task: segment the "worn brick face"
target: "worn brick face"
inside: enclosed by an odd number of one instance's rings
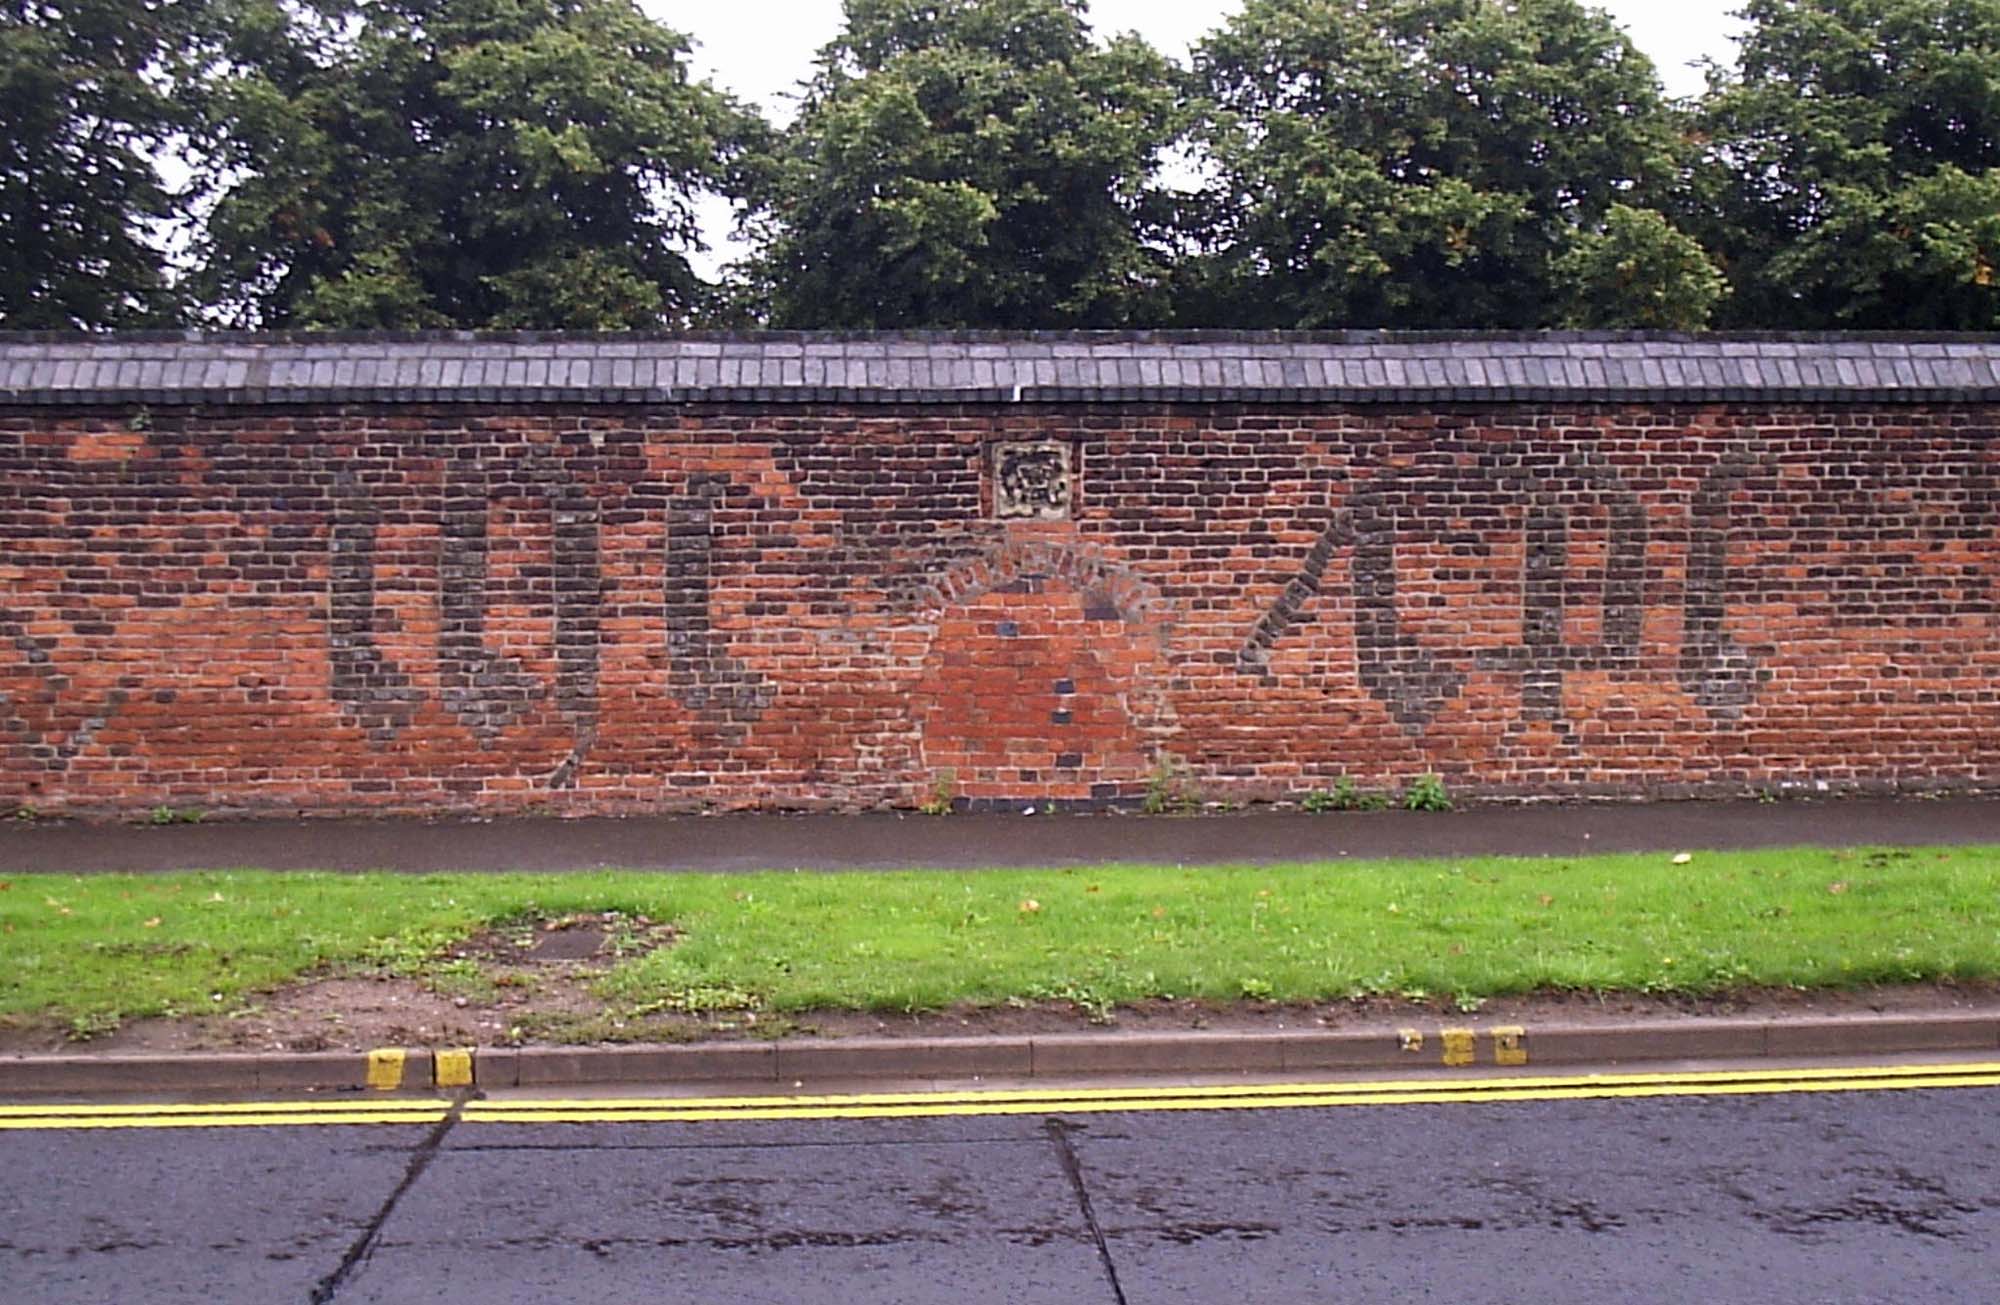
[[[910,805],[945,781],[970,802],[1131,800],[1168,764],[1215,798],[1271,798],[1352,778],[1383,786],[1436,770],[1458,791],[1522,795],[1730,792],[1795,783],[1841,789],[2000,786],[2000,410],[1920,405],[1400,408],[1161,406],[486,408],[453,405],[128,411],[0,409],[0,798],[49,812],[118,813],[169,803],[223,811],[628,810]],[[1003,518],[996,447],[1067,449],[1067,502]]]

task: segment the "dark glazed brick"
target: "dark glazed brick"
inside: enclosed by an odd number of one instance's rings
[[[907,807],[948,790],[960,810],[1086,809],[1141,800],[1164,767],[1218,801],[1326,790],[1343,774],[1374,790],[1434,771],[1458,794],[1528,797],[2000,789],[2000,407],[1917,403],[1285,405],[1247,400],[1233,406],[1071,404],[594,406],[358,403],[161,410],[139,431],[128,407],[0,407],[0,809],[139,813],[161,805],[276,813]],[[992,519],[989,450],[1003,442],[1073,448],[1089,489],[1074,520]],[[1567,382],[1530,356],[1496,352],[1444,375]],[[1408,351],[1333,369],[1345,385],[1419,384]],[[441,384],[526,385],[455,355]],[[695,369],[734,386],[743,363],[717,343]],[[1690,383],[1649,354],[1635,374],[1660,387]],[[1290,364],[1273,356],[1246,384],[1278,385]],[[613,365],[610,384],[646,386],[652,371]],[[1790,357],[1746,354],[1765,373]],[[550,386],[578,374],[553,357]]]

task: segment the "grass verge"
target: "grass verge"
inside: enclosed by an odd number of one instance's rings
[[[1707,993],[1754,986],[1814,987],[2000,977],[2000,848],[1711,852],[1678,866],[1666,855],[1385,862],[1191,869],[1130,866],[1022,871],[674,876],[638,874],[385,876],[226,871],[155,876],[17,876],[0,883],[0,1022],[92,1032],[133,1017],[217,1013],[304,975],[350,967],[416,968],[474,930],[529,918],[613,910],[675,925],[676,945],[610,965],[598,989],[613,1010],[679,1009],[720,992],[770,1011],[931,1009],[957,1004],[1061,999],[1093,1011],[1148,997],[1306,1001],[1381,994],[1463,1000],[1549,989]]]

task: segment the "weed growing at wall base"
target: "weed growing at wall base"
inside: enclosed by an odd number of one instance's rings
[[[1306,794],[1300,803],[1303,810],[1314,814],[1338,811],[1368,811],[1385,809],[1393,804],[1387,795],[1360,791],[1350,776],[1340,776],[1331,790],[1317,790]]]
[[[924,815],[941,816],[952,814],[957,790],[957,772],[948,769],[940,772],[934,781],[928,796],[920,805],[919,809]]]
[[[1443,812],[1453,809],[1453,803],[1442,778],[1435,774],[1425,774],[1411,781],[1403,793],[1402,805],[1406,810],[1424,812]]]
[[[1172,753],[1162,753],[1149,777],[1141,810],[1146,815],[1190,814],[1199,809],[1200,803],[1196,794],[1191,790],[1186,763]]]

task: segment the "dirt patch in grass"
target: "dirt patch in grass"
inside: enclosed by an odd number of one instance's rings
[[[449,959],[474,961],[503,972],[527,967],[539,973],[561,966],[599,966],[649,953],[674,942],[675,930],[644,915],[628,916],[615,911],[525,920],[505,926],[479,931],[446,951]]]
[[[0,1024],[0,1052],[160,1053],[203,1051],[336,1051],[388,1046],[496,1046],[543,1042],[613,1041],[624,1027],[593,988],[613,964],[673,944],[673,928],[645,917],[606,912],[524,920],[477,932],[434,955],[387,955],[379,965],[307,977],[219,1014],[131,1020],[91,1037],[78,1037],[76,1028]],[[648,1028],[638,1035],[664,1040],[701,1035],[699,1029]]]
[[[101,1037],[77,1042],[54,1030],[0,1030],[0,1052],[139,1053],[363,1050],[383,1046],[489,1046],[629,1044],[795,1037],[821,1038],[1032,1035],[1200,1030],[1394,1030],[1402,1027],[1585,1024],[1719,1017],[1767,1019],[1869,1014],[2000,1013],[2000,984],[1920,984],[1823,991],[1759,990],[1717,996],[1545,993],[1494,999],[1469,1012],[1447,1001],[1419,1002],[1376,997],[1315,1004],[1149,1000],[1115,1008],[1107,1021],[1069,1002],[1046,1001],[909,1013],[816,1011],[778,1015],[752,1010],[630,1012],[606,1003],[593,993],[595,953],[580,959],[544,957],[499,970],[504,976],[533,965],[533,983],[500,983],[483,996],[441,990],[432,980],[397,976],[319,978],[290,987],[229,1016],[134,1021]]]

